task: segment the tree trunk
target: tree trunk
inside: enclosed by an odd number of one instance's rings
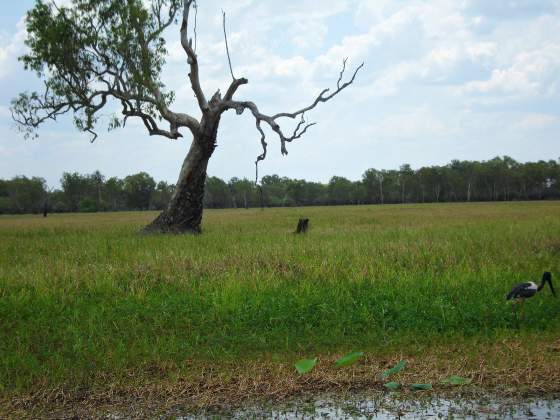
[[[208,162],[216,146],[216,137],[219,120],[211,124],[211,129],[201,128],[200,133],[194,137],[189,151],[184,161],[175,190],[168,205],[152,223],[145,227],[144,231],[148,233],[172,233],[177,234],[188,233],[199,234],[202,230],[203,201]]]

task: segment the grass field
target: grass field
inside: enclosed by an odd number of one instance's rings
[[[506,372],[513,364],[522,378],[504,378],[503,383],[532,390],[560,392],[560,354],[554,351],[560,332],[560,299],[555,300],[547,289],[526,303],[526,319],[519,326],[504,298],[512,284],[527,279],[539,280],[543,270],[552,271],[555,281],[560,277],[560,202],[457,204],[206,211],[202,236],[142,236],[138,229],[155,216],[151,213],[133,213],[0,217],[0,390],[5,404],[55,391],[67,395],[95,395],[105,389],[140,389],[157,383],[160,390],[179,385],[211,389],[216,382],[233,384],[238,390],[261,378],[263,393],[299,383],[292,364],[298,358],[316,356],[325,361],[352,349],[366,351],[367,359],[351,373],[332,372],[324,362],[303,386],[331,378],[352,387],[352,377],[359,386],[378,368],[403,356],[417,361],[415,375],[434,375],[456,369],[474,377],[479,384],[493,386],[501,382],[495,375],[480,376],[477,367],[484,363],[489,372]],[[311,231],[306,237],[293,234],[298,217],[310,217]]]

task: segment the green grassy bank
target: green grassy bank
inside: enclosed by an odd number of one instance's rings
[[[544,335],[552,340],[560,331],[560,300],[553,299],[548,288],[526,304],[526,319],[519,332],[504,297],[513,283],[528,279],[538,280],[544,270],[550,270],[557,281],[560,275],[560,202],[532,203],[458,204],[207,211],[202,236],[142,236],[136,232],[155,215],[143,213],[6,217],[0,217],[0,391],[26,392],[38,387],[72,386],[91,387],[102,382],[126,382],[128,378],[177,377],[187,370],[190,362],[247,364],[256,360],[288,360],[301,356],[326,355],[350,349],[384,353],[392,349],[469,339],[490,342],[498,338]],[[306,237],[292,234],[299,216],[310,217],[311,231]]]

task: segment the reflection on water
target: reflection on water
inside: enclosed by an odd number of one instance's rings
[[[256,406],[225,413],[209,413],[176,417],[180,419],[227,417],[239,419],[250,418],[300,419],[368,419],[372,418],[379,419],[445,419],[449,418],[484,419],[560,419],[560,400],[531,399],[527,400],[513,400],[492,398],[476,399],[452,399],[430,398],[410,399],[385,394],[376,396],[356,396],[343,400],[326,397],[311,398],[268,407]]]

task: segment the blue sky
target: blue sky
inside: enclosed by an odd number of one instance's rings
[[[266,113],[295,110],[308,103],[324,88],[335,85],[342,58],[348,56],[351,68],[364,60],[366,64],[355,85],[308,116],[319,123],[304,138],[290,145],[288,157],[281,157],[279,141],[269,132],[270,157],[261,165],[261,173],[324,181],[334,174],[357,180],[367,168],[396,168],[405,161],[414,167],[446,163],[455,158],[486,160],[498,155],[509,155],[520,161],[560,158],[560,0],[322,0],[318,9],[316,0],[283,1],[269,0],[206,0],[199,3],[199,50],[203,87],[209,97],[217,88],[226,89],[229,79],[221,29],[221,8],[228,13],[229,42],[236,76],[246,76],[251,83],[239,91],[238,98],[253,100]],[[20,174],[43,176],[54,187],[63,171],[92,172],[97,169],[109,176],[123,176],[144,170],[156,178],[174,183],[190,142],[188,137],[176,142],[148,136],[139,123],[109,134],[102,123],[98,142],[90,144],[87,137],[73,128],[70,117],[42,127],[38,140],[24,140],[13,128],[9,113],[9,102],[18,92],[41,87],[34,74],[23,71],[16,58],[24,51],[25,30],[21,20],[34,1],[22,0],[4,5],[0,23],[0,179]],[[255,157],[259,154],[259,137],[250,116],[230,114],[223,119],[216,152],[210,164],[209,173],[227,179],[234,177],[253,177]],[[186,62],[175,27],[166,36],[170,53],[163,81],[178,96],[173,110],[198,114],[186,76]]]

